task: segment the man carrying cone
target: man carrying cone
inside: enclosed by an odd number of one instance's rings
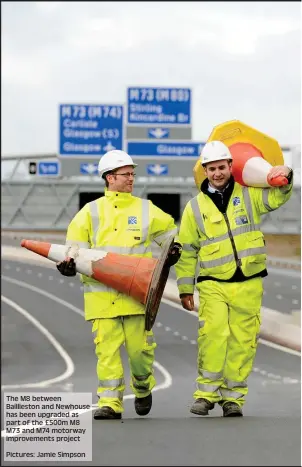
[[[272,167],[268,175],[268,182],[280,176],[287,177],[289,183],[281,187],[261,188],[243,186],[236,182],[232,175],[232,155],[228,147],[220,141],[211,141],[204,146],[200,161],[207,177],[201,184],[201,192],[186,205],[182,216],[178,239],[184,248],[181,257],[175,266],[178,287],[182,306],[187,310],[194,310],[194,302],[195,272],[198,265],[198,274],[196,287],[199,293],[198,367],[197,388],[193,396],[195,400],[191,408],[191,412],[198,415],[206,415],[218,402],[222,407],[224,417],[243,416],[242,410],[248,390],[247,380],[253,366],[261,322],[260,311],[263,293],[263,277],[267,276],[265,246],[264,237],[260,229],[260,216],[277,209],[289,200],[292,192],[293,174],[290,168],[283,166]]]
[[[136,300],[83,275],[81,279],[84,285],[85,319],[92,322],[92,330],[96,347],[98,384],[98,408],[94,413],[94,419],[121,419],[123,410],[123,394],[125,389],[124,372],[119,349],[124,343],[128,355],[131,379],[130,386],[135,395],[135,409],[137,414],[143,416],[150,412],[152,404],[152,390],[156,383],[153,372],[154,351],[156,346],[152,330],[145,331],[145,307]],[[67,231],[66,244],[69,248],[65,260],[56,265],[62,275],[72,276],[76,274],[75,262],[73,253],[78,248],[94,248],[114,253],[148,257],[152,257],[150,245],[153,240],[161,246],[169,236],[177,234],[177,228],[172,217],[154,205],[151,201],[133,196],[132,192],[135,175],[134,170],[135,164],[130,156],[123,151],[115,150],[107,152],[100,160],[98,170],[106,185],[105,196],[87,204],[77,213],[70,223]],[[173,242],[167,258],[168,267],[174,265],[180,257],[181,245]]]

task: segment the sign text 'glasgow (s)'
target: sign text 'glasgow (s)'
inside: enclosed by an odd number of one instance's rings
[[[93,156],[98,157],[110,150],[117,149],[123,149],[123,105],[93,105],[71,104],[63,104],[59,106],[60,116],[59,151],[59,155],[65,157],[88,156]]]

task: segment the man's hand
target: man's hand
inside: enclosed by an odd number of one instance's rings
[[[189,311],[193,311],[194,309],[194,298],[193,294],[181,294],[180,299],[181,299],[182,307],[187,310]]]
[[[279,176],[283,176],[287,178],[291,170],[289,167],[285,166],[275,166],[271,168],[267,178],[268,178],[268,182],[269,181]]]
[[[179,259],[181,255],[182,250],[182,246],[178,243],[176,242],[171,245],[166,261],[166,265],[170,267],[176,264]]]
[[[65,260],[56,264],[56,266],[60,273],[65,276],[75,276],[76,274],[76,265],[74,260],[75,259],[67,257],[69,258],[65,258]]]

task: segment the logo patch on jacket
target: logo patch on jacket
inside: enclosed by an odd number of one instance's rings
[[[233,200],[233,204],[234,206],[238,206],[240,203],[240,198],[238,197],[234,197]]]
[[[135,216],[129,216],[128,219],[128,225],[132,225],[137,224],[137,217]]]
[[[243,215],[241,216],[240,216],[235,219],[236,225],[240,225],[247,224],[248,222],[247,216]]]

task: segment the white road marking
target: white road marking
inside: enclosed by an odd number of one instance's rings
[[[38,273],[38,277],[42,277],[43,274],[40,272]]]
[[[295,299],[293,299],[292,302],[292,304],[297,305],[298,305],[299,301]]]
[[[32,270],[28,269],[25,271],[29,274],[32,274]]]
[[[296,285],[292,285],[292,290],[296,290],[298,287]]]
[[[283,298],[282,295],[278,294],[277,296],[276,294],[276,298],[280,300]]]
[[[57,377],[39,382],[22,384],[4,385],[0,386],[2,390],[14,389],[29,388],[41,388],[49,386],[49,385],[61,382],[68,378],[73,374],[75,369],[74,364],[72,360],[68,354],[62,346],[48,330],[35,318],[27,311],[16,303],[5,296],[1,295],[1,300],[13,308],[20,313],[26,318],[47,338],[57,351],[64,361],[66,365],[66,369],[64,373]]]
[[[161,390],[169,388],[172,384],[172,377],[168,371],[158,362],[154,361],[153,365],[158,369],[158,371],[162,373],[164,377],[163,383],[157,385],[153,388],[152,393]],[[33,429],[32,428],[36,429],[47,424],[45,419],[41,425],[35,425],[29,424],[23,427],[20,427],[20,433],[29,428]],[[97,404],[93,404],[89,409],[82,410],[70,411],[70,414],[75,413],[81,414],[89,412],[98,408]],[[127,400],[134,399],[135,395],[133,394],[129,394],[124,396],[123,400]],[[6,430],[1,430],[1,437],[4,438],[11,434],[6,432]],[[55,418],[49,418],[48,421]]]
[[[280,287],[281,283],[280,285],[280,282],[274,282],[274,284],[276,287]]]
[[[170,327],[166,326],[165,327],[165,331],[169,331],[172,329]]]
[[[75,312],[83,317],[84,315],[83,311],[69,303],[59,298],[52,294],[26,283],[7,276],[2,276],[2,279],[8,282],[15,284],[33,291],[37,293],[45,296],[59,303]],[[172,376],[158,361],[154,361],[153,365],[158,371],[162,373],[164,380],[161,384],[157,385],[153,388],[152,392],[169,388],[173,383]],[[95,410],[98,406],[94,403],[91,408],[87,410],[79,411],[74,411],[77,413],[84,413]],[[124,395],[124,400],[132,399],[135,397],[134,394]],[[1,437],[6,437],[7,435],[6,430],[1,430]],[[36,424],[35,426],[27,425],[26,428],[37,428]],[[25,428],[21,427],[22,433]],[[42,423],[45,425],[46,421]]]

